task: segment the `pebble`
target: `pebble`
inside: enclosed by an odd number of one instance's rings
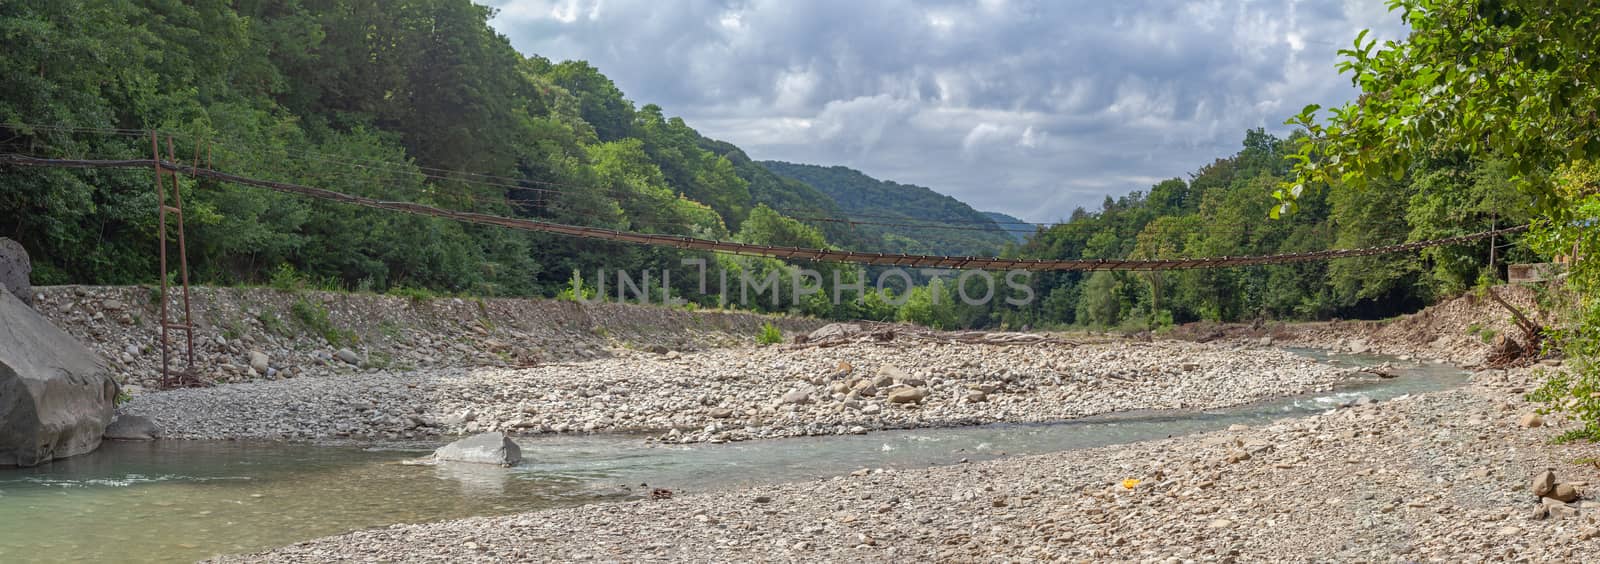
[[[249,366],[259,374],[266,374],[269,369],[269,356],[264,352],[252,350],[249,354]]]
[[[809,435],[859,434],[878,430],[973,424],[977,421],[1048,422],[1112,412],[1148,409],[1211,409],[1243,404],[1263,398],[1324,390],[1358,377],[1352,370],[1316,363],[1291,353],[1257,350],[1244,354],[1212,345],[1166,341],[1097,343],[1069,347],[954,344],[919,349],[913,354],[868,343],[795,350],[772,347],[718,348],[688,352],[675,361],[645,351],[625,350],[591,360],[529,367],[432,367],[409,370],[377,369],[330,378],[290,374],[279,379],[143,394],[122,406],[127,412],[149,416],[180,438],[251,439],[432,436],[495,431],[529,434],[647,430],[658,440],[676,443],[721,442]],[[824,377],[847,382],[841,362],[886,383],[890,391],[871,395],[854,392],[867,378],[858,377],[851,393],[837,394],[809,382]],[[1183,371],[1180,363],[1202,363],[1206,370]],[[1130,386],[1149,386],[1147,393],[1125,393]],[[354,350],[336,351],[346,366]]]
[[[334,356],[341,361],[353,365],[358,365],[361,363],[361,359],[359,355],[353,351],[347,348],[340,348],[334,354]]]
[[[467,540],[530,560],[570,560],[582,555],[617,561],[1442,561],[1583,561],[1600,535],[1581,503],[1567,504],[1547,498],[1537,505],[1560,523],[1527,522],[1528,483],[1510,478],[1552,465],[1571,479],[1593,471],[1572,464],[1572,447],[1532,439],[1506,419],[1529,407],[1513,388],[1533,385],[1531,369],[1517,368],[1449,390],[1414,394],[1369,407],[1280,419],[1263,425],[1096,448],[888,471],[861,470],[846,476],[692,493],[665,503],[624,502],[361,531],[297,544],[242,558],[282,561],[482,561],[483,554],[459,549]],[[1229,353],[1280,378],[1302,378],[1328,369],[1270,351],[1223,340],[1192,348],[1159,342],[1142,347],[1119,341],[1080,344],[1069,351],[1024,347],[1026,355],[954,344],[903,350],[850,346],[787,351],[766,349],[722,357],[712,353],[688,353],[682,363],[715,367],[674,377],[654,377],[649,363],[625,365],[630,384],[670,399],[681,386],[684,429],[696,429],[712,406],[731,406],[750,414],[754,437],[766,430],[832,434],[855,423],[876,430],[885,422],[909,425],[982,416],[1004,421],[1082,416],[1106,408],[1192,400],[1191,407],[1238,401],[1254,378],[1230,376]],[[770,407],[794,382],[831,374],[840,359],[849,359],[858,374],[877,374],[876,365],[889,364],[925,379],[930,393],[921,406],[864,415],[869,407],[888,405],[882,398],[859,397],[863,409],[831,411],[844,401],[826,398],[786,411]],[[1365,323],[1338,323],[1328,333],[1344,343],[1359,331],[1362,346],[1387,353],[1415,342],[1416,325],[1387,339]],[[565,388],[604,374],[602,362],[520,383],[566,402]],[[1483,343],[1447,326],[1441,341],[1406,353],[1433,358],[1471,358]],[[980,405],[962,401],[970,386],[1004,381],[1005,392]],[[1252,463],[1219,464],[1230,450],[1253,455]],[[1584,485],[1551,476],[1549,490]],[[761,496],[784,500],[780,507],[748,501]],[[585,397],[614,411],[616,398]],[[1297,380],[1296,387],[1322,385],[1313,378]],[[1200,370],[1184,371],[1181,362],[1201,364]],[[1490,303],[1487,316],[1505,317]],[[1458,314],[1447,308],[1434,321]],[[576,401],[568,409],[591,409]],[[523,520],[538,527],[510,526]]]
[[[886,471],[858,470],[849,476],[676,496],[671,503],[601,504],[512,516],[409,525],[381,532],[362,531],[277,549],[266,556],[276,560],[472,560],[449,547],[468,539],[485,546],[519,548],[531,559],[556,559],[606,545],[609,560],[730,561],[771,560],[783,549],[805,540],[807,561],[855,561],[893,554],[893,560],[1023,561],[1043,558],[1103,561],[1162,561],[1176,552],[1181,559],[1250,561],[1471,560],[1487,546],[1515,548],[1524,561],[1568,560],[1587,549],[1582,508],[1547,499],[1542,506],[1548,519],[1566,519],[1548,527],[1515,520],[1527,514],[1510,508],[1505,491],[1475,482],[1434,479],[1557,456],[1564,447],[1505,440],[1521,432],[1489,417],[1462,429],[1486,392],[1480,388],[1429,393],[1387,405],[1383,419],[1299,417],[1241,430],[1229,429],[1178,438],[921,469]],[[1288,470],[1250,464],[1218,468],[1198,457],[1223,445],[1241,450],[1269,446],[1260,456],[1290,464]],[[1411,429],[1441,425],[1463,432],[1491,434],[1488,441],[1411,441]],[[536,531],[506,525],[532,516]],[[1354,472],[1346,464],[1300,463],[1304,461],[1361,461]],[[1136,479],[1143,482],[1128,490],[1117,483]],[[555,539],[542,530],[564,531]]]

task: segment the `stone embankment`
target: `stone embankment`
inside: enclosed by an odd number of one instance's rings
[[[807,332],[823,324],[817,320],[723,312],[608,304],[585,305],[555,300],[517,299],[408,298],[392,296],[251,288],[196,287],[191,305],[195,318],[195,365],[200,378],[215,383],[285,380],[311,376],[363,374],[383,370],[478,367],[510,367],[600,358],[617,349],[660,347],[685,350],[753,343],[762,323],[775,322],[787,335]],[[135,395],[154,388],[160,377],[159,290],[143,287],[54,286],[33,288],[34,307],[55,325],[90,346],[108,361],[126,392]],[[170,317],[180,319],[176,306]]]

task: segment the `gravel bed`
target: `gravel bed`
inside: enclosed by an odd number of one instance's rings
[[[410,438],[490,431],[521,433],[648,431],[670,442],[730,441],[789,436],[858,433],[881,429],[1058,420],[1135,409],[1218,408],[1265,398],[1320,391],[1371,376],[1274,349],[1175,342],[1114,341],[1105,343],[1001,346],[951,343],[857,343],[828,348],[752,347],[658,354],[615,349],[602,359],[517,369],[489,367],[366,373],[227,385],[141,394],[122,406],[122,412],[151,417],[175,438]]]
[[[1242,427],[1176,439],[905,471],[868,470],[820,480],[496,517],[388,527],[306,542],[228,561],[322,562],[335,561],[472,562],[538,561],[851,562],[1066,560],[1152,562],[1235,561],[1583,561],[1600,552],[1599,510],[1592,493],[1600,471],[1573,460],[1600,454],[1593,444],[1553,446],[1549,440],[1572,423],[1550,418],[1529,429],[1531,406],[1519,397],[1541,377],[1537,371],[1481,372],[1468,387],[1285,420],[1263,428]],[[1529,478],[1549,467],[1584,495],[1554,516],[1536,517],[1541,502],[1529,490]]]

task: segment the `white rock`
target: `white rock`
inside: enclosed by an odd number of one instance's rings
[[[267,354],[260,351],[252,351],[249,354],[249,364],[258,374],[267,374],[269,367],[269,358]]]

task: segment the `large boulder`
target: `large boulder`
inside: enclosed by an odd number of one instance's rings
[[[434,459],[441,461],[492,464],[504,466],[513,466],[521,461],[520,448],[509,437],[499,432],[490,432],[471,436],[441,447],[434,452]]]
[[[86,347],[55,327],[8,291],[0,288],[0,466],[34,466],[52,460],[91,452],[98,447],[106,427],[112,421],[118,388],[103,360]]]
[[[103,438],[111,440],[138,441],[145,441],[158,439],[161,435],[161,429],[154,421],[144,416],[123,414],[117,417],[104,431]]]
[[[10,292],[25,304],[32,305],[33,294],[30,281],[31,269],[31,262],[25,249],[17,242],[11,239],[0,237],[0,287]]]

